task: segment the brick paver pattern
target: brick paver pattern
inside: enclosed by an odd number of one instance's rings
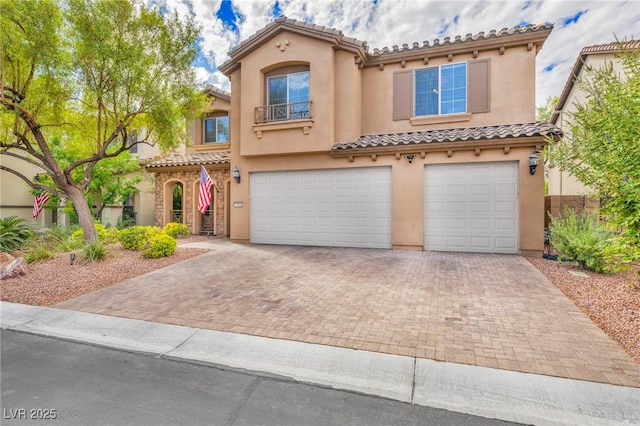
[[[603,332],[534,267],[525,258],[509,255],[400,251],[389,250],[233,244],[227,240],[208,241],[214,251],[167,268],[61,303],[57,307],[122,317],[393,354],[620,385],[640,387],[640,365]]]

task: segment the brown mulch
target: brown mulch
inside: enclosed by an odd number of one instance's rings
[[[124,250],[119,244],[109,246],[109,255],[106,260],[86,263],[77,259],[72,266],[68,252],[52,259],[26,265],[26,275],[0,280],[0,300],[17,303],[40,306],[48,306],[143,275],[149,272],[183,261],[211,251],[207,249],[186,248],[180,246],[186,243],[199,241],[207,237],[192,236],[178,239],[178,248],[172,256],[155,259],[145,259],[140,252]]]
[[[46,261],[27,265],[27,275],[0,280],[0,300],[39,306],[49,306],[115,284],[205,253],[210,250],[180,247],[182,244],[204,240],[208,237],[191,236],[180,240],[176,253],[169,257],[157,259],[144,259],[139,252],[127,251],[117,245],[111,246],[109,259],[97,262],[71,265],[68,253]],[[640,265],[636,265],[634,271],[626,274],[606,275],[580,270],[575,264],[558,262],[539,258],[527,258],[531,263],[554,283],[563,293],[636,360],[640,363],[640,284],[637,279]],[[573,275],[569,271],[586,273],[588,278]]]
[[[625,273],[606,275],[580,269],[576,263],[565,263],[539,258],[527,258],[530,262],[539,270],[557,287],[583,312],[630,355],[640,363],[640,275],[640,265],[635,265],[632,271]],[[585,274],[589,277],[574,276],[570,271]]]

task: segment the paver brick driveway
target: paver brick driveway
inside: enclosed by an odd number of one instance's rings
[[[167,268],[55,305],[62,308],[130,318],[351,348],[607,383],[640,387],[640,366],[603,332],[523,257],[507,255],[426,252],[286,246],[242,245],[219,239],[195,244],[211,247],[214,251]]]

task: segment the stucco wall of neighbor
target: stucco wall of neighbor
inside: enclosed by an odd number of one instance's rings
[[[197,210],[198,202],[198,194],[200,178],[200,169],[190,170],[184,168],[168,172],[164,171],[156,172],[155,192],[155,225],[163,227],[171,221],[172,199],[172,186],[176,183],[183,183],[183,221],[188,227],[191,234],[199,234],[201,225],[201,213]],[[206,168],[217,189],[213,191],[212,203],[215,207],[215,228],[217,234],[223,235],[228,228],[225,223],[226,201],[228,196],[225,190],[226,184],[230,177],[230,173],[228,167],[207,166]]]
[[[529,174],[528,158],[537,141],[532,141],[531,147],[513,147],[507,155],[502,148],[483,149],[478,156],[474,150],[454,151],[450,158],[446,152],[427,152],[424,159],[418,154],[410,165],[403,155],[399,160],[392,154],[378,154],[375,161],[369,156],[355,157],[351,163],[348,158],[334,158],[326,154],[313,154],[302,156],[273,156],[261,158],[236,157],[238,167],[243,175],[240,185],[232,181],[232,218],[231,239],[236,242],[250,242],[250,174],[254,172],[270,171],[392,166],[392,246],[397,249],[413,249],[422,250],[424,245],[424,165],[429,164],[443,164],[505,161],[519,161],[519,252],[525,255],[541,255],[544,247],[544,199],[543,174],[540,168],[533,176]],[[242,201],[242,207],[233,207],[235,201]]]
[[[386,65],[381,72],[378,67],[364,68],[362,74],[362,134],[372,134],[445,129],[455,127],[471,127],[491,125],[523,123],[535,121],[535,49],[528,51],[525,46],[506,48],[503,56],[496,50],[479,52],[478,57],[473,59],[472,54],[464,54],[454,55],[451,62],[446,58],[433,58],[426,66],[423,61],[408,61],[404,69],[399,63]],[[421,124],[412,125],[410,120],[393,120],[393,77],[394,71],[431,67],[490,58],[490,112],[472,114],[469,121],[451,122],[446,115],[439,116],[436,122],[427,125]]]
[[[590,189],[583,184],[568,172],[562,171],[555,167],[549,167],[548,190],[548,195],[589,195]],[[564,132],[563,140],[567,143],[571,143],[571,131],[570,120],[571,114],[576,112],[576,103],[584,105],[587,101],[586,93],[578,87],[578,84],[574,84],[571,89],[562,109],[555,124]],[[585,70],[589,67],[600,69],[613,63],[614,71],[622,75],[623,69],[620,60],[616,58],[614,54],[609,53],[607,54],[591,54],[587,56],[584,64],[580,71],[579,79],[586,78]]]

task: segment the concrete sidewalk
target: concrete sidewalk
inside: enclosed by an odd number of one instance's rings
[[[172,325],[59,309],[0,302],[0,324],[3,328],[125,350],[152,354],[159,357],[210,364],[286,377],[299,381],[389,398],[410,403],[509,421],[532,424],[591,425],[640,424],[640,388],[618,386],[481,367],[396,355],[387,354]]]

